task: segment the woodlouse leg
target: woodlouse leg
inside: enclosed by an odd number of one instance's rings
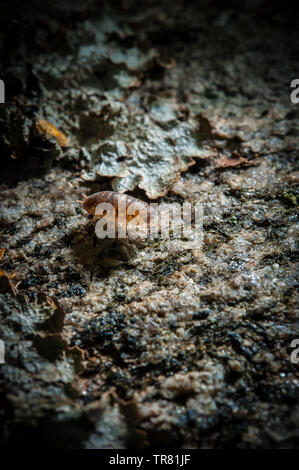
[[[85,227],[86,228],[88,228],[92,225],[96,223],[99,218],[97,216],[93,216],[93,217]]]
[[[138,254],[138,249],[136,245],[130,244],[129,244],[126,242],[118,240],[117,244],[117,248],[120,255],[122,259],[127,261],[129,260]]]

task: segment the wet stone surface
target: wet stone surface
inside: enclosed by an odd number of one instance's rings
[[[236,9],[235,4],[223,11],[209,2],[209,8],[186,7],[179,1],[170,10],[166,3],[147,2],[143,9],[132,1],[99,10],[92,1],[80,6],[61,3],[47,6],[42,12],[20,9],[0,19],[0,52],[8,100],[0,109],[1,192],[0,201],[1,248],[6,250],[1,261],[0,292],[0,337],[5,343],[5,364],[0,364],[0,399],[1,445],[102,448],[165,447],[298,447],[298,364],[291,362],[291,341],[299,337],[297,301],[298,181],[298,107],[289,101],[290,82],[296,75],[298,52],[297,32],[291,16],[267,9],[263,2],[255,10]],[[173,252],[161,238],[136,247],[96,238],[93,225],[77,201],[84,194],[110,189],[131,194],[148,202],[200,202],[204,208],[204,240],[200,251]],[[37,124],[45,119],[68,139],[41,131]],[[18,25],[18,36],[11,27],[12,22]]]

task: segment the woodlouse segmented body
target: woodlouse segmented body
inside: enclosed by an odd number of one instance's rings
[[[139,214],[143,214],[143,220],[148,223],[150,222],[151,209],[149,204],[143,201],[128,195],[112,191],[104,191],[96,193],[89,196],[83,195],[82,201],[79,201],[84,209],[90,214],[97,216],[100,213],[97,213],[97,208],[103,203],[112,205],[114,209],[116,217],[119,213],[121,208],[125,208],[125,217],[127,222],[128,222]]]
[[[150,206],[145,202],[128,195],[112,191],[103,191],[101,192],[95,193],[89,196],[83,195],[83,200],[79,201],[82,205],[85,210],[90,214],[95,215],[95,211],[97,206],[102,203],[111,203],[116,210],[120,204],[124,203],[127,210],[132,204],[141,210],[149,210]]]

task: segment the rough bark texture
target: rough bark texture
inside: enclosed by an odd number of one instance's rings
[[[39,2],[21,6],[9,2],[0,15],[1,78],[6,85],[6,103],[0,106],[1,198],[1,248],[6,249],[1,261],[0,336],[6,346],[6,363],[0,365],[0,398],[1,446],[110,448],[155,447],[295,447],[298,443],[298,364],[291,362],[291,341],[299,336],[296,305],[296,253],[298,185],[298,105],[290,103],[290,83],[298,73],[298,36],[291,10],[283,12],[264,2],[249,3],[229,2],[224,10],[218,3],[146,2],[123,1],[113,7],[89,1],[75,3],[49,2],[39,12]],[[200,202],[204,205],[204,239],[199,257],[191,251],[173,253],[161,239],[130,250],[127,245],[100,242],[77,200],[81,195],[109,189],[126,192],[147,201]]]

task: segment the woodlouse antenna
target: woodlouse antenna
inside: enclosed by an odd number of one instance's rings
[[[85,203],[84,202],[87,198],[87,197],[84,193],[82,196],[82,200],[78,200],[77,202],[81,204]]]

